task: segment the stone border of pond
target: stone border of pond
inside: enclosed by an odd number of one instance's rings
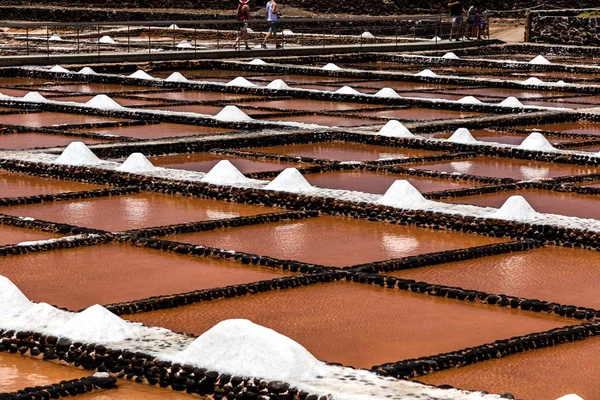
[[[109,375],[105,376],[97,375],[93,375],[78,379],[64,380],[58,383],[48,385],[29,387],[13,392],[0,393],[0,400],[23,400],[46,399],[56,399],[76,396],[85,394],[100,390],[104,390],[117,389],[117,379]]]

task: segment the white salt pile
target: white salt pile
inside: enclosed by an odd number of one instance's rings
[[[538,217],[538,213],[534,210],[524,197],[516,195],[509,197],[499,210],[493,213],[490,217],[499,219],[503,219],[517,221],[529,221]]]
[[[77,314],[55,331],[55,336],[68,338],[86,343],[107,343],[123,341],[134,337],[139,334],[141,326],[124,320],[115,315],[100,305],[94,305]]]
[[[268,64],[264,61],[260,59],[253,59],[247,64],[254,65],[265,65]]]
[[[189,82],[189,80],[179,72],[175,72],[165,79],[165,81],[170,82]]]
[[[181,29],[177,26],[179,25],[173,24],[171,24],[168,28],[168,29],[172,30]]]
[[[236,78],[229,82],[224,85],[228,86],[232,86],[249,87],[253,87],[257,86],[257,85],[253,83],[242,77],[236,77]]]
[[[556,400],[584,400],[583,398],[575,394],[568,394],[563,396],[562,396]]]
[[[235,122],[248,121],[254,120],[236,106],[225,106],[214,118],[221,121]]]
[[[17,286],[12,283],[8,278],[0,275],[0,315],[5,316],[9,316],[21,314],[34,305],[20,290]]]
[[[561,85],[559,86],[568,85],[564,80],[560,80],[556,82],[556,85]]]
[[[289,29],[284,29],[282,32],[283,35],[287,36],[291,36],[295,35],[295,33]]]
[[[85,103],[85,106],[90,107],[101,109],[110,110],[123,109],[124,107],[119,104],[108,96],[104,94],[99,94],[94,97]]]
[[[265,189],[269,190],[291,192],[305,192],[313,190],[312,186],[296,168],[285,168],[275,179],[265,186]]]
[[[263,379],[284,381],[289,380],[297,381],[301,379],[311,378],[323,374],[326,367],[324,363],[319,361],[297,342],[270,329],[242,319],[235,319],[222,321],[196,339],[188,348],[175,356],[175,361],[183,364],[187,364],[243,377],[258,377]]]
[[[46,98],[37,92],[30,92],[28,93],[22,97],[22,100],[32,102],[45,102],[47,101]]]
[[[34,304],[25,311],[19,314],[11,320],[3,323],[6,328],[22,331],[28,331],[30,330],[43,333],[50,332],[54,332],[68,322],[74,315],[73,313],[60,310],[46,303],[37,303],[39,304]]]
[[[478,142],[472,135],[468,129],[464,128],[458,128],[447,140],[450,142],[454,143],[471,144],[478,143]]]
[[[333,63],[329,63],[327,64],[320,69],[325,70],[333,71],[336,70],[341,70],[342,68]]]
[[[248,180],[230,161],[226,160],[221,160],[201,179],[204,182],[220,185],[227,184],[242,184],[247,182]]]
[[[529,62],[529,64],[540,65],[548,65],[552,64],[550,61],[543,56],[541,55],[539,55],[537,56]]]
[[[387,87],[385,87],[378,91],[374,96],[379,97],[400,98],[401,97],[394,89]]]
[[[334,93],[338,94],[357,95],[361,95],[362,93],[349,86],[343,86],[343,87],[335,91]]]
[[[424,77],[439,77],[439,75],[428,69],[427,69],[415,74],[415,76]]]
[[[65,165],[97,165],[102,161],[82,142],[75,141],[77,142],[71,142],[58,158],[54,162],[54,164]]]
[[[254,30],[253,29],[249,27],[247,30],[248,33],[254,33]]]
[[[90,75],[95,75],[97,74],[92,68],[88,67],[84,67],[78,72],[79,74]]]
[[[51,72],[64,73],[70,73],[71,71],[59,65],[56,65],[48,70]]]
[[[282,90],[289,89],[291,88],[287,85],[287,83],[280,79],[276,79],[267,85],[266,87],[270,89],[278,89]]]
[[[179,48],[193,48],[194,46],[186,40],[183,40],[177,44],[176,47]]]
[[[109,36],[103,36],[99,39],[99,43],[106,44],[116,44],[116,41],[112,38]]]
[[[452,52],[449,52],[442,56],[443,59],[449,59],[456,60],[460,59],[456,54]]]
[[[379,134],[380,136],[393,137],[401,137],[405,138],[414,137],[414,135],[400,122],[396,120],[390,120],[380,129]]]
[[[411,184],[406,180],[396,180],[385,193],[377,202],[379,204],[401,208],[408,208],[413,209],[422,207],[430,203],[430,201],[424,198],[420,192]]]
[[[117,171],[135,173],[140,172],[144,172],[153,171],[155,168],[151,162],[141,153],[132,153],[120,166],[116,168]]]
[[[554,146],[539,132],[533,132],[517,147],[522,150],[545,151],[551,151],[555,150]]]
[[[367,31],[366,31],[361,34],[361,38],[366,39],[373,39],[376,37],[373,34]]]
[[[508,97],[500,103],[499,104],[499,105],[504,107],[521,108],[525,106],[515,97],[512,96]]]
[[[535,77],[532,77],[522,82],[522,84],[527,85],[544,85],[545,83],[541,80]]]
[[[483,102],[482,102],[475,97],[473,96],[465,96],[457,101],[458,103],[465,104],[483,104]]]
[[[433,41],[439,41],[443,40],[439,37],[437,36],[435,37],[434,37],[430,40]]]
[[[127,77],[132,78],[149,80],[153,80],[156,79],[144,71],[142,70],[138,70]]]
[[[63,41],[63,40],[60,35],[56,34],[52,34],[48,39],[50,41]]]

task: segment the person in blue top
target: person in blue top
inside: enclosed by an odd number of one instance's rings
[[[266,43],[272,35],[275,39],[276,44],[276,48],[279,49],[283,46],[279,43],[278,44],[276,31],[277,27],[277,21],[280,14],[279,10],[278,5],[275,0],[270,0],[266,5],[266,9],[268,25],[268,32],[266,35],[264,40],[261,45],[262,49],[267,49]]]

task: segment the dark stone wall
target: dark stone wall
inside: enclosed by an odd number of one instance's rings
[[[581,10],[569,10],[567,11],[548,11],[531,13],[529,29],[529,41],[537,43],[562,44],[575,45],[596,46],[600,45],[600,18],[583,18],[576,16],[580,14]]]

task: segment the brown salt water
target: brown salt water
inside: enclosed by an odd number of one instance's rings
[[[442,200],[443,202],[469,204],[488,207],[501,207],[510,196],[517,195],[523,196],[531,205],[535,210],[540,212],[584,218],[600,219],[600,196],[596,195],[588,195],[573,193],[554,192],[550,191],[523,190],[519,191],[514,191],[486,194],[464,197],[451,198]]]
[[[418,190],[423,193],[467,188],[478,186],[478,184],[436,179],[429,179],[404,175],[365,171],[337,171],[318,174],[306,174],[305,178],[313,185],[326,188],[340,189],[382,194],[397,180],[408,180]]]
[[[501,242],[503,240],[487,237],[453,232],[379,223],[365,220],[340,217],[322,216],[305,220],[289,221],[272,224],[229,228],[217,231],[210,231],[170,236],[171,240],[269,256],[282,259],[288,259],[324,265],[339,267],[439,251],[469,247]]]
[[[256,107],[264,107],[291,110],[320,111],[341,111],[380,107],[376,105],[357,103],[331,102],[327,101],[294,99],[290,99],[288,100],[279,100],[263,101],[248,103],[238,103],[237,106],[250,105]]]
[[[64,380],[76,379],[91,375],[90,373],[82,370],[20,355],[19,353],[12,354],[5,352],[0,352],[0,393],[16,392],[27,387],[43,386],[58,383]]]
[[[514,159],[490,157],[476,157],[465,160],[420,164],[412,166],[412,168],[424,170],[431,170],[441,172],[467,174],[490,177],[509,178],[520,180],[527,180],[572,175],[582,175],[600,172],[599,168],[574,165],[562,164]]]
[[[220,100],[229,101],[232,99],[247,98],[253,97],[252,95],[214,92],[183,91],[181,92],[165,92],[143,93],[136,94],[137,97],[144,98],[150,98],[168,100],[199,101],[216,101]]]
[[[81,114],[73,114],[49,112],[41,112],[39,113],[20,114],[4,115],[0,115],[0,124],[22,125],[23,126],[35,127],[50,126],[68,124],[85,124],[115,121],[115,118],[99,117]]]
[[[414,149],[382,146],[356,143],[335,142],[322,142],[302,144],[295,144],[254,148],[249,150],[262,153],[277,154],[306,157],[329,160],[348,161],[374,161],[379,159],[392,158],[422,157],[432,155],[438,155],[443,153],[428,150]]]
[[[74,141],[80,141],[89,144],[104,142],[101,140],[91,139],[82,137],[64,136],[36,133],[20,133],[18,134],[6,134],[0,135],[0,149],[25,149],[41,147],[47,147],[64,146],[69,144]]]
[[[600,373],[600,367],[595,356],[600,352],[600,337],[592,337],[584,340],[512,355],[501,359],[495,359],[464,367],[449,370],[417,378],[419,381],[436,385],[447,384],[464,389],[483,390],[495,393],[502,393],[509,392],[519,399],[553,400],[570,393],[575,393],[583,399],[600,399],[600,382],[597,378]]]
[[[104,186],[55,179],[31,176],[24,174],[10,172],[4,171],[0,171],[0,197],[14,197],[29,196],[41,194],[81,191],[87,191],[101,188]]]
[[[582,120],[582,121],[564,123],[542,124],[538,125],[524,126],[520,128],[525,129],[536,129],[544,131],[552,131],[568,133],[574,133],[597,136],[600,135],[600,123],[596,122],[586,121]]]
[[[369,125],[376,125],[378,124],[383,125],[384,121],[379,121],[370,119],[352,118],[331,116],[315,115],[307,115],[303,116],[295,116],[277,117],[267,118],[264,120],[272,120],[278,122],[297,122],[309,124],[315,124],[327,126],[350,127]]]
[[[300,343],[319,359],[359,367],[370,367],[377,364],[411,358],[431,355],[483,344],[517,335],[546,330],[570,324],[572,320],[560,317],[441,298],[344,281],[273,292],[196,304],[175,309],[132,315],[125,318],[154,326],[161,326],[177,331],[201,334],[222,320],[233,318],[244,318],[277,331]]]
[[[113,135],[131,137],[142,139],[154,139],[172,137],[218,134],[229,132],[235,132],[235,130],[210,127],[197,126],[180,124],[161,123],[159,124],[126,126],[107,128],[94,128],[77,130],[81,132],[90,132]]]
[[[481,130],[472,130],[470,131],[473,137],[480,141],[501,143],[515,145],[520,145],[528,135],[520,134],[512,134],[508,132],[495,131],[486,129]],[[577,139],[568,138],[564,138],[546,137],[553,144],[575,141]],[[444,133],[435,134],[431,137],[448,139],[454,132],[447,132]]]
[[[133,382],[122,379],[117,381],[118,389],[114,389],[103,391],[96,391],[85,395],[85,400],[171,400],[189,400],[190,398],[199,399],[208,399],[203,396],[198,397],[197,395],[193,397],[185,392],[178,392],[168,388],[162,388],[158,385],[151,386],[146,384]]]
[[[161,104],[156,101],[152,101],[145,99],[140,98],[140,99],[121,98],[112,96],[112,100],[125,107],[134,107],[140,105]],[[90,95],[91,96],[72,96],[56,97],[50,98],[55,101],[70,102],[85,103],[94,97]]]
[[[390,118],[406,120],[426,120],[449,119],[455,119],[480,116],[484,116],[488,114],[473,112],[433,109],[414,108],[405,108],[407,109],[402,109],[379,111],[362,111],[354,114],[359,115],[384,118]]]
[[[161,106],[157,105],[149,108],[155,110],[161,110],[181,112],[188,112],[202,114],[215,115],[221,111],[223,107],[218,106],[202,105],[189,105]]]
[[[103,93],[116,93],[127,92],[142,91],[146,89],[141,86],[129,86],[118,84],[88,83],[74,83],[68,84],[46,86],[40,86],[38,91],[45,92],[44,89],[54,92],[65,92],[88,93],[94,94]]]
[[[266,160],[257,160],[232,157],[225,155],[219,155],[207,153],[192,153],[188,154],[182,154],[153,157],[148,158],[155,166],[204,172],[209,172],[220,160],[228,160],[243,173],[247,173],[282,170],[289,167],[299,167],[299,164]]]
[[[118,244],[105,244],[15,256],[0,257],[0,275],[5,276],[18,286],[21,291],[33,301],[41,301],[75,310],[95,304],[104,304],[134,300],[155,296],[179,293],[271,279],[293,274],[284,271],[264,267],[250,266],[228,261],[221,261]]]
[[[33,85],[42,84],[48,82],[48,80],[41,78],[18,77],[0,77],[0,85]]]
[[[113,231],[126,230],[196,221],[219,219],[273,212],[274,210],[270,208],[173,195],[149,193],[138,193],[129,195],[84,199],[70,201],[6,207],[1,209],[2,213],[47,220],[91,228]]]
[[[17,244],[23,242],[43,240],[60,237],[58,236],[60,235],[48,232],[44,232],[22,228],[5,225],[0,225],[0,246],[11,244]]]
[[[539,91],[523,89],[492,88],[471,88],[469,89],[462,89],[454,91],[454,93],[460,93],[460,94],[478,97],[479,96],[506,97],[513,96],[522,99],[541,99],[549,97],[554,97],[565,96],[566,94],[562,92],[543,91]],[[501,98],[497,100],[500,102]]]

